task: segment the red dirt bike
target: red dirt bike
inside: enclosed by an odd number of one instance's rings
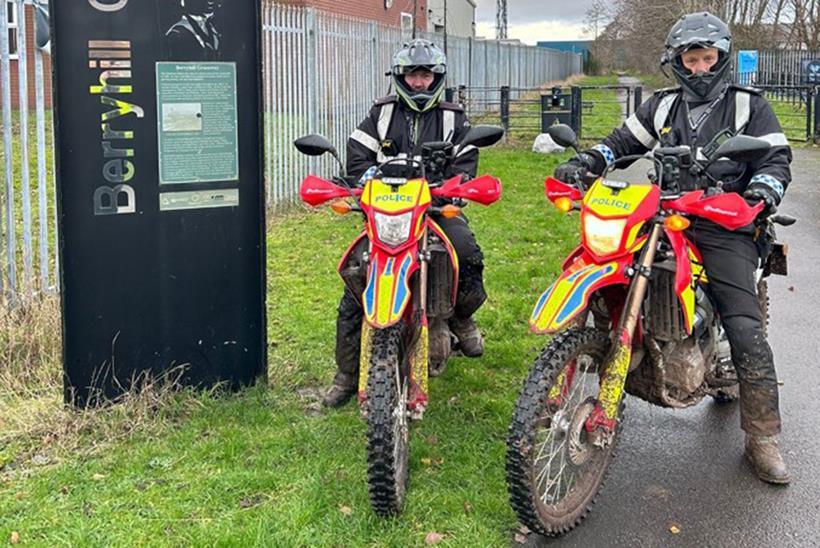
[[[634,184],[598,177],[586,191],[582,180],[571,186],[550,177],[546,181],[546,195],[563,213],[580,208],[583,242],[563,263],[564,274],[539,297],[529,322],[533,333],[557,333],[535,361],[517,401],[508,436],[506,469],[510,501],[520,521],[538,534],[556,536],[568,532],[584,518],[593,503],[612,460],[622,423],[624,391],[662,407],[682,408],[696,404],[708,395],[727,401],[737,397],[737,379],[726,356],[721,359],[721,346],[727,346],[718,316],[706,290],[708,282],[698,250],[682,232],[691,224],[687,216],[703,217],[733,231],[754,222],[763,204],[750,207],[739,194],[719,191],[680,190],[681,171],[694,175],[699,187],[706,187],[708,164],[723,157],[744,163],[760,157],[771,147],[765,141],[742,135],[714,144],[713,153],[702,163],[694,158],[688,147],[661,147],[647,154],[621,158],[618,162],[647,157],[655,161],[656,174],[652,183]],[[775,243],[772,223],[791,224],[795,219],[774,215],[757,227],[767,235],[771,250],[764,255],[757,288],[765,318],[769,318],[765,276],[786,273],[785,247]],[[548,131],[557,143],[578,150],[575,135],[568,126],[554,126]]]
[[[458,283],[458,261],[454,248],[431,214],[451,218],[459,215],[467,200],[489,206],[501,197],[501,184],[488,174],[465,182],[461,175],[445,179],[456,152],[450,142],[434,142],[423,144],[421,158],[398,158],[382,163],[361,189],[343,176],[331,182],[310,174],[302,183],[300,196],[308,205],[317,206],[332,200],[331,208],[338,213],[360,212],[365,220],[365,230],[356,238],[339,263],[338,271],[351,292],[360,298],[364,314],[361,335],[359,394],[360,408],[367,421],[368,482],[372,507],[377,514],[384,516],[400,513],[404,501],[408,472],[409,420],[420,419],[428,403],[428,369],[440,369],[451,353],[451,336],[447,320],[453,315]],[[498,128],[477,126],[471,129],[460,144],[461,148],[490,146],[502,138],[504,132]],[[312,135],[296,140],[295,145],[303,154],[320,155],[329,152],[341,163],[334,148],[323,137]]]

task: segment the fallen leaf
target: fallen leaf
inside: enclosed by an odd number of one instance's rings
[[[95,473],[92,477],[93,480],[98,481],[105,479],[107,476],[103,474],[97,473]]]
[[[422,464],[426,466],[431,466],[433,461],[432,460],[431,458],[422,458],[421,461]]]
[[[13,531],[10,536],[10,543],[14,545],[18,544],[20,541],[20,535],[17,531]]]
[[[425,544],[429,546],[437,544],[441,542],[445,537],[443,534],[435,532],[431,532],[426,535],[425,540]]]
[[[339,510],[343,515],[348,516],[352,515],[353,511],[349,506],[341,505],[339,508]]]
[[[466,501],[463,503],[463,507],[465,514],[470,514],[472,511],[472,506],[470,502]]]
[[[32,457],[32,463],[38,466],[43,466],[49,464],[51,461],[50,457],[44,455],[39,454]]]
[[[679,524],[674,523],[670,523],[669,526],[669,532],[674,535],[680,534],[681,530]]]
[[[515,542],[519,544],[525,544],[527,540],[527,536],[520,533],[515,533],[514,538]]]
[[[433,461],[434,463],[435,464],[439,466],[443,464],[444,463],[444,459],[442,458],[438,458]]]
[[[18,500],[22,500],[24,497],[24,493],[22,492],[16,492],[15,495],[15,499]]]

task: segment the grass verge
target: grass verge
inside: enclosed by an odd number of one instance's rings
[[[364,424],[352,404],[339,411],[324,411],[319,404],[320,389],[332,379],[335,308],[343,286],[333,268],[359,226],[355,218],[338,218],[325,211],[293,211],[270,221],[268,243],[269,387],[251,388],[237,394],[176,392],[159,388],[102,411],[79,413],[61,407],[56,305],[46,300],[39,322],[31,326],[21,317],[3,318],[3,331],[10,329],[12,352],[1,354],[0,368],[9,372],[0,388],[0,541],[17,533],[21,542],[43,545],[167,545],[396,546],[421,545],[429,532],[444,534],[444,546],[508,546],[516,520],[508,506],[504,473],[504,439],[513,404],[534,355],[546,340],[529,334],[526,321],[538,295],[549,285],[576,239],[576,219],[558,216],[543,197],[543,180],[561,157],[546,157],[518,150],[496,149],[482,152],[481,172],[497,174],[504,183],[504,198],[490,208],[473,205],[466,210],[486,256],[486,281],[490,298],[477,317],[487,336],[487,351],[481,360],[453,359],[444,375],[431,382],[431,407],[424,420],[412,427],[410,487],[405,514],[387,521],[375,517],[369,507],[365,479]],[[27,382],[14,382],[20,371],[33,376]]]

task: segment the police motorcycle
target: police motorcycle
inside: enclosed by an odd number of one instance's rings
[[[723,193],[719,180],[710,182],[706,167],[723,157],[744,163],[763,156],[771,146],[763,140],[743,135],[721,138],[704,148],[705,161],[696,160],[688,147],[660,147],[646,154],[621,157],[615,165],[647,157],[655,164],[649,182],[631,183],[599,177],[569,185],[550,177],[545,182],[546,196],[561,212],[580,211],[582,242],[563,263],[563,274],[539,298],[528,324],[534,333],[555,335],[535,361],[517,400],[507,439],[506,474],[511,505],[522,523],[539,534],[558,537],[575,527],[587,514],[606,476],[622,428],[625,392],[661,407],[683,408],[695,405],[708,395],[725,400],[737,397],[737,380],[724,349],[721,321],[707,292],[708,281],[698,249],[684,234],[691,217],[704,217],[732,231],[753,223],[764,204],[750,205],[737,193]],[[757,226],[763,246],[760,274],[761,306],[767,319],[766,276],[787,273],[785,246],[774,241],[773,224],[790,225],[795,219],[775,214]],[[576,136],[567,125],[551,126],[548,134],[560,145],[578,150]],[[699,188],[681,188],[682,173],[690,175]]]
[[[338,214],[361,213],[365,227],[340,260],[338,271],[347,287],[360,299],[363,309],[358,395],[360,409],[367,423],[367,473],[371,505],[379,516],[397,515],[403,507],[409,473],[409,420],[421,418],[428,404],[428,370],[440,369],[452,352],[448,319],[453,315],[457,292],[459,265],[455,250],[445,233],[432,217],[434,213],[447,218],[457,217],[468,201],[489,205],[501,198],[500,180],[487,174],[466,181],[461,175],[446,177],[457,152],[449,141],[423,143],[421,158],[392,158],[379,165],[361,188],[344,175],[344,169],[334,147],[320,135],[311,135],[295,140],[295,147],[304,154],[315,156],[330,152],[341,166],[342,175],[330,181],[309,174],[301,184],[301,199],[312,207],[327,203]],[[489,126],[474,126],[458,146],[486,147],[498,142],[503,136],[502,129]]]

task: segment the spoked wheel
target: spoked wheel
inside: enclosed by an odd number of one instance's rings
[[[618,435],[603,449],[593,445],[587,434],[584,423],[594,408],[598,392],[599,374],[610,346],[607,332],[591,328],[573,328],[554,338],[536,360],[517,402],[507,441],[507,480],[511,504],[521,522],[530,529],[542,535],[557,536],[570,531],[584,518],[594,501],[613,458]]]
[[[407,410],[408,390],[407,376],[403,373],[401,365],[401,327],[395,326],[373,332],[371,360],[367,386],[368,399],[367,434],[368,482],[372,507],[379,516],[397,515],[402,509],[408,476],[409,430],[409,418]]]

